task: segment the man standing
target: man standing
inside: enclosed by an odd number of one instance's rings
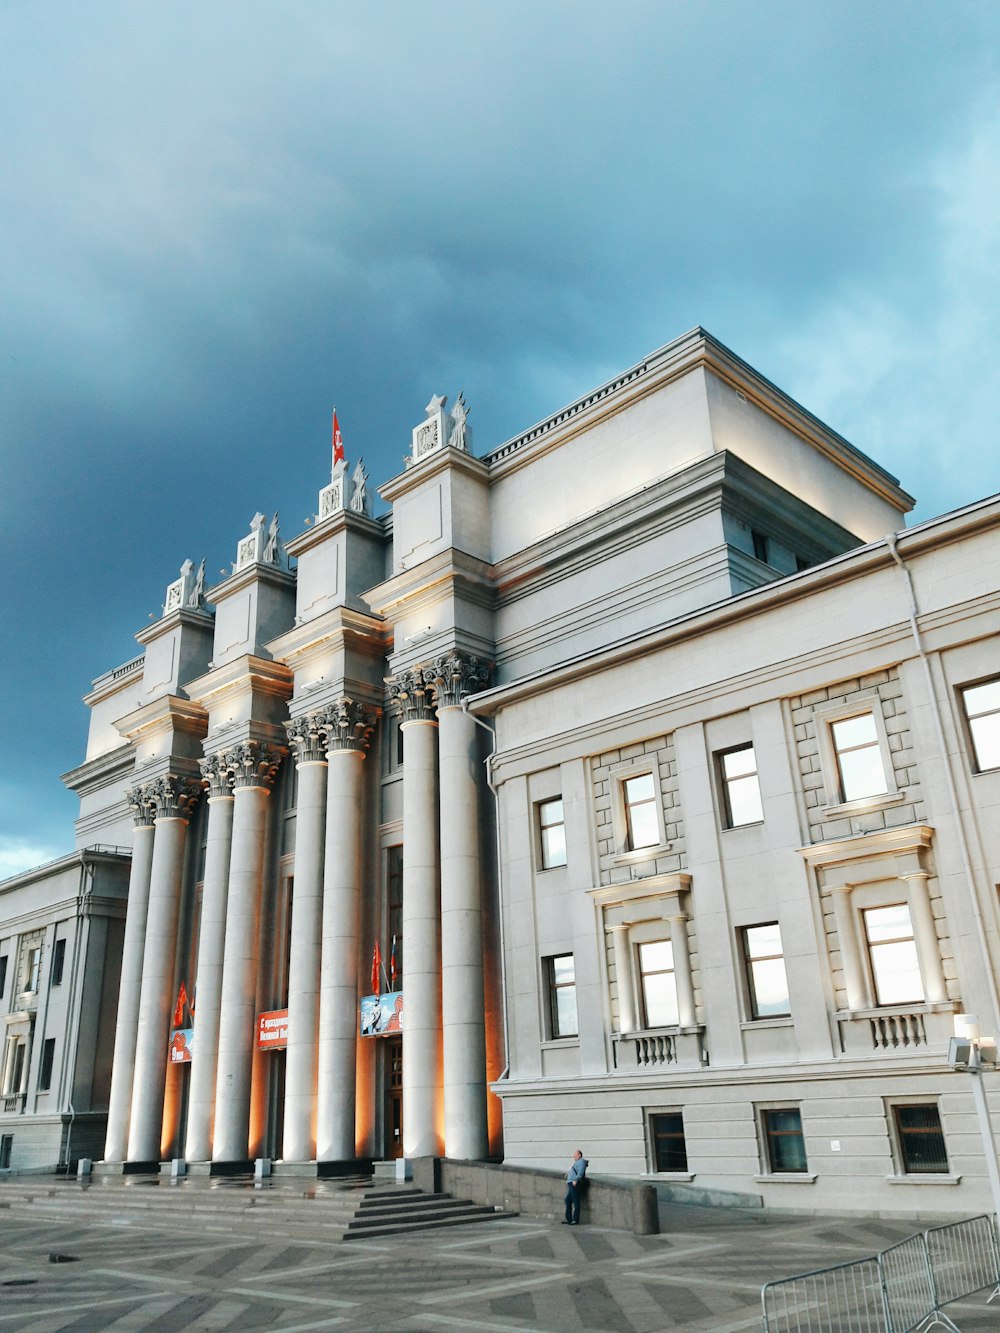
[[[579,1225],[582,1184],[585,1177],[588,1163],[584,1157],[581,1150],[577,1149],[574,1154],[572,1162],[566,1176],[565,1213],[565,1219],[564,1224]]]

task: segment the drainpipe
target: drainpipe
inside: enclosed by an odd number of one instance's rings
[[[486,781],[494,799],[495,807],[495,861],[496,867],[501,979],[502,1025],[505,1064],[496,1081],[504,1079],[509,1072],[508,1013],[506,975],[505,940],[502,884],[499,793],[491,775],[496,753],[496,731],[469,710],[469,696],[464,696],[461,701],[462,707],[471,720],[487,732],[492,741],[493,749],[484,762]]]
[[[918,622],[919,613],[911,573],[898,551],[898,534],[893,533],[886,536],[886,544],[891,557],[900,570],[906,585],[909,604],[908,619],[913,640],[924,671],[927,690],[942,760],[942,766],[957,828],[960,853],[964,875],[975,918],[982,957],[997,1024],[1000,1025],[1000,998],[987,942],[986,929],[978,894],[971,853],[948,751],[941,710],[928,655],[924,646]]]

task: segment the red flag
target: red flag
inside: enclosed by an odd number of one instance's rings
[[[345,461],[345,455],[342,436],[335,408],[333,414],[332,432],[333,466],[336,467],[337,463]]]
[[[181,981],[173,1017],[173,1024],[174,1028],[180,1028],[184,1026],[184,1008],[187,1003],[187,999],[185,983]]]
[[[373,952],[371,978],[371,993],[377,995],[381,993],[380,979],[381,963],[381,957],[379,944],[376,938]]]
[[[392,939],[389,974],[390,976],[390,989],[395,992],[396,982],[396,935],[394,934]]]

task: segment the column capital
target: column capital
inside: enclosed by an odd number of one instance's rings
[[[326,728],[325,723],[326,709],[294,718],[284,724],[297,765],[309,762],[325,762],[326,746],[325,742]]]
[[[201,783],[195,779],[169,773],[150,782],[145,789],[155,818],[189,819],[202,793]]]
[[[468,654],[454,651],[435,659],[432,667],[426,670],[433,673],[433,682],[438,708],[460,705],[462,698],[481,689],[488,680],[491,668],[489,663]]]
[[[373,730],[378,720],[380,711],[343,695],[323,711],[323,729],[325,733],[325,747],[327,752],[351,750],[364,752],[369,746]]]
[[[202,786],[207,789],[209,800],[233,796],[233,774],[224,752],[218,752],[206,756],[198,762],[202,775]]]
[[[269,789],[273,784],[280,764],[286,752],[280,748],[260,741],[247,741],[232,747],[224,752],[224,758],[232,775],[234,790],[253,788]]]
[[[386,679],[388,706],[394,710],[402,724],[414,721],[436,721],[433,697],[436,674],[432,666],[419,666],[404,671]]]
[[[125,794],[127,803],[131,811],[134,828],[149,827],[153,825],[156,811],[151,800],[148,788],[150,784],[143,784],[130,787]]]

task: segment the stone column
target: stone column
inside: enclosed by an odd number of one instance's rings
[[[121,967],[105,1152],[105,1161],[117,1163],[124,1162],[127,1154],[141,984],[154,840],[154,812],[141,786],[127,791],[127,799],[133,813],[134,833]]]
[[[632,950],[630,935],[631,927],[627,924],[619,924],[611,927],[617,984],[619,1019],[619,1032],[626,1034],[637,1030]]]
[[[179,910],[188,819],[201,791],[200,784],[170,774],[151,783],[145,790],[155,812],[155,825],[136,1040],[134,1075],[127,1157],[130,1162],[159,1162],[170,1016],[174,1001],[173,988]]]
[[[256,1001],[260,913],[269,794],[283,752],[253,740],[235,747],[225,755],[233,773],[234,791],[233,833],[222,982],[212,1159],[220,1163],[248,1160],[251,1077],[255,1039]]]
[[[319,1072],[317,1098],[317,1159],[324,1161],[352,1160],[356,1155],[356,1077],[359,982],[358,976],[362,833],[362,766],[377,715],[354,701],[342,697],[326,714],[326,739],[328,768],[325,865],[322,913],[322,960],[319,1029]]]
[[[483,687],[489,675],[486,663],[454,652],[434,663],[440,762],[440,823],[441,987],[445,1129],[445,1155],[451,1158],[479,1161],[489,1152],[486,1094],[485,1009],[479,827],[479,794],[481,775],[475,722],[461,706],[461,698]]]
[[[294,879],[292,894],[288,988],[288,1039],[286,1058],[283,1136],[283,1154],[286,1161],[310,1161],[316,1157],[315,1130],[317,1048],[324,851],[326,828],[327,768],[321,715],[313,714],[285,723],[297,768],[297,789]]]
[[[209,815],[194,995],[197,1008],[192,1056],[185,1152],[186,1160],[202,1162],[211,1159],[223,963],[233,824],[234,800],[231,774],[224,754],[214,754],[203,760],[200,766],[208,793]]]
[[[907,884],[909,905],[925,995],[925,1001],[929,1003],[945,1002],[948,998],[947,987],[943,971],[931,904],[927,872],[921,871],[902,876]]]
[[[854,911],[852,905],[852,890],[850,886],[838,886],[831,889],[840,948],[848,1010],[855,1011],[871,1008],[874,1002],[871,994],[859,944]]]
[[[681,1028],[694,1026],[696,1022],[695,1000],[687,926],[688,916],[677,907],[669,917],[670,932],[678,1007],[678,1023]]]
[[[404,740],[403,787],[403,893],[404,1007],[402,1088],[404,1156],[441,1156],[443,1148],[437,1114],[440,1083],[441,1033],[437,750],[437,726],[431,697],[434,673],[417,669],[401,673],[389,682],[389,699],[399,714]]]

